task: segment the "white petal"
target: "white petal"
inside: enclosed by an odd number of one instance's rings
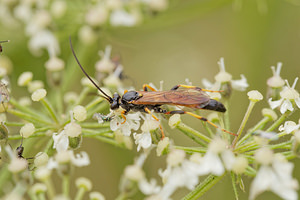
[[[261,166],[258,172],[257,173],[255,178],[251,184],[249,198],[251,200],[255,199],[255,197],[264,191],[270,189],[272,184],[277,181],[274,173],[271,167],[267,166]]]
[[[141,147],[145,149],[149,148],[151,146],[152,142],[151,134],[148,132],[146,133],[138,134],[134,134],[135,142],[138,146],[137,148],[138,150],[139,151]]]
[[[248,85],[246,77],[242,74],[241,75],[241,79],[239,80],[233,80],[231,81],[232,87],[236,90],[243,91],[247,90],[245,89],[250,85]]]
[[[71,157],[71,161],[75,166],[79,167],[86,166],[90,164],[90,160],[88,155],[87,153],[83,151],[75,155],[74,156],[74,152],[72,150]]]
[[[120,126],[121,123],[119,122],[117,118],[118,118],[117,115],[116,117],[112,119],[110,123],[110,127],[112,131],[116,131]]]
[[[137,22],[136,18],[132,15],[124,10],[116,10],[112,12],[110,18],[110,22],[112,26],[134,26]]]
[[[225,151],[221,153],[222,160],[226,169],[229,170],[231,170],[234,163],[236,159],[232,151],[228,150],[225,150]]]
[[[282,105],[281,106],[280,111],[283,115],[287,110],[293,111],[294,109],[292,103],[291,104],[290,100],[287,100],[287,99],[283,101]]]
[[[223,166],[223,164],[221,160],[218,155],[209,151],[208,151],[203,158],[203,160],[199,166],[198,170],[197,171],[198,175],[205,175],[209,173],[211,173],[215,175],[219,176],[223,174],[225,170]]]
[[[154,194],[158,193],[160,190],[160,186],[157,186],[156,180],[155,179],[151,179],[149,183],[146,179],[142,179],[142,180],[138,182],[139,188],[143,194],[147,195]]]
[[[68,137],[65,133],[65,131],[61,131],[58,135],[58,133],[53,133],[53,137],[52,135],[54,141],[53,148],[57,150],[58,152],[65,151],[67,150],[69,145],[69,141]]]
[[[272,99],[271,97],[268,101],[269,105],[270,105],[271,109],[274,109],[278,107],[282,104],[283,99],[278,100],[276,101],[272,101]]]
[[[294,99],[295,102],[298,108],[300,108],[300,98],[298,98]]]

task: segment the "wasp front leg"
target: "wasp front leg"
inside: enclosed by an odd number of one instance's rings
[[[170,89],[172,90],[176,90],[181,87],[184,88],[189,89],[193,89],[201,91],[210,92],[219,92],[217,93],[222,92],[224,91],[218,91],[205,89],[199,88],[201,87],[187,85],[183,85],[179,84],[180,85],[177,85]]]

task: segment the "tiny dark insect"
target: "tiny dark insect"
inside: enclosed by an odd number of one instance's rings
[[[10,41],[8,40],[4,41],[0,41],[0,52],[4,51],[3,50],[1,43],[5,43]]]
[[[203,89],[195,86],[182,85],[178,85],[174,86],[171,90],[167,91],[157,91],[149,85],[145,84],[143,86],[143,91],[125,91],[121,97],[118,93],[114,93],[113,97],[108,96],[91,78],[86,72],[80,63],[75,53],[72,45],[71,38],[69,38],[70,42],[70,46],[73,54],[78,64],[82,71],[85,75],[92,83],[104,96],[101,97],[105,98],[110,104],[110,108],[113,110],[119,109],[120,107],[124,109],[121,114],[125,124],[126,119],[125,115],[131,110],[137,112],[137,111],[144,112],[151,114],[155,120],[160,121],[157,117],[151,113],[151,109],[152,110],[157,113],[161,113],[169,115],[178,114],[187,114],[204,121],[221,130],[232,135],[236,136],[237,135],[224,129],[219,127],[205,118],[194,113],[181,110],[167,111],[161,108],[162,105],[170,105],[183,106],[196,109],[203,109],[216,111],[225,113],[226,109],[222,103],[210,98],[205,92],[221,92]],[[164,133],[161,125],[159,125],[162,134],[162,138],[164,138]],[[148,91],[149,88],[152,91]]]

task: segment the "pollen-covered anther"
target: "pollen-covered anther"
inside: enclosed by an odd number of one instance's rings
[[[21,86],[25,86],[29,84],[29,82],[31,82],[33,77],[33,73],[31,72],[24,72],[19,76],[18,81],[18,85]]]
[[[176,126],[178,126],[181,122],[181,118],[179,114],[176,114],[172,115],[169,119],[169,123],[168,123],[171,128],[176,128]]]
[[[79,188],[84,188],[86,192],[87,191],[90,191],[92,188],[92,182],[88,179],[84,177],[79,177],[81,178],[77,178],[75,182],[76,186]]]
[[[271,109],[267,108],[263,108],[265,109],[262,109],[262,115],[266,117],[268,117],[273,121],[275,121],[278,117],[276,113]]]
[[[274,154],[273,151],[266,147],[261,147],[263,148],[258,149],[255,154],[255,160],[259,163],[263,165],[267,165],[271,164],[274,158]]]
[[[140,166],[136,165],[130,165],[125,168],[125,172],[124,173],[125,177],[131,180],[136,181],[142,180],[145,176],[145,174],[143,170],[142,170]]]
[[[78,105],[74,107],[73,110],[74,118],[79,121],[84,121],[87,117],[87,112],[85,108],[86,107],[80,106],[82,105]]]
[[[36,91],[32,93],[31,98],[33,101],[39,101],[44,98],[47,94],[47,91],[44,89],[37,89]]]
[[[20,131],[20,135],[24,137],[24,138],[28,138],[30,136],[35,132],[35,128],[33,124],[31,123],[26,123],[25,125],[21,127]]]
[[[263,99],[263,95],[258,91],[257,90],[254,90],[250,91],[247,93],[249,100],[254,101],[252,102],[257,102],[262,100]]]

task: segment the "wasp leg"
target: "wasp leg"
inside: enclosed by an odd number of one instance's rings
[[[180,85],[177,85],[170,89],[172,90],[176,90],[180,87],[186,88],[189,89],[193,89],[201,91],[210,92],[224,92],[222,91],[217,91],[213,90],[203,89],[199,87],[195,86],[183,85],[178,84]]]
[[[153,115],[152,116],[156,121],[160,122],[160,121],[156,116],[152,114],[150,110],[146,107],[145,106],[145,111],[149,114]],[[161,131],[162,137],[163,140],[165,136],[164,133],[163,129],[160,123],[159,122],[159,127]]]
[[[148,91],[149,88],[151,91],[158,91],[152,87],[148,84],[143,84],[143,89],[144,91]],[[147,90],[147,88],[148,88],[148,89]]]
[[[127,113],[126,110],[123,110],[121,113],[121,117],[125,120],[120,124],[124,124],[126,122],[126,118],[125,114]]]
[[[176,111],[171,111],[164,113],[167,114],[172,114],[170,115],[177,114],[187,114],[192,116],[196,118],[206,122],[215,127],[216,128],[217,128],[223,131],[224,132],[228,133],[234,136],[238,136],[237,135],[220,127],[210,121],[203,117],[198,115],[191,112],[187,112],[182,110],[174,110]]]

